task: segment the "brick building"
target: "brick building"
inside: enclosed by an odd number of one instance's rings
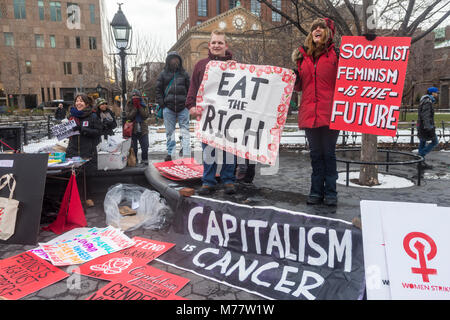
[[[34,107],[42,102],[55,99],[72,100],[77,91],[89,92],[94,91],[98,84],[103,84],[104,72],[100,12],[101,0],[74,0],[78,2],[38,0],[0,0],[0,106],[6,102],[12,106],[21,106]]]

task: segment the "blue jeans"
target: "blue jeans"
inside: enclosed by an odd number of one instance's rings
[[[137,159],[138,144],[138,140],[142,151],[141,156],[141,160],[144,161],[148,161],[148,160],[149,139],[148,134],[133,134],[132,137],[132,147],[134,151],[136,157]]]
[[[336,181],[338,177],[335,151],[336,143],[338,138],[339,132],[338,130],[333,130],[328,127],[320,127],[318,128],[305,129],[306,137],[307,137],[310,149],[310,155],[312,170],[310,196],[322,198],[337,198]]]
[[[175,156],[176,141],[175,136],[175,128],[177,120],[178,119],[182,140],[182,145],[183,157],[191,157],[191,146],[190,142],[189,121],[189,112],[186,108],[181,111],[177,113],[166,107],[163,110],[164,125],[166,129],[167,149],[168,155]]]
[[[215,186],[217,183],[216,179],[217,163],[215,159],[216,151],[222,152],[222,167],[220,173],[220,179],[223,184],[235,184],[235,178],[236,156],[226,152],[219,149],[216,149],[202,142],[203,156],[203,174],[202,181],[203,185],[211,186]]]
[[[427,140],[418,139],[420,140],[419,145],[418,152],[420,156],[424,157],[439,143],[438,140],[437,135],[435,135],[430,143],[427,144]]]

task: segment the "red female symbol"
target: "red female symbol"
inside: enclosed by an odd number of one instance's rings
[[[429,275],[434,275],[438,273],[436,269],[427,268],[426,262],[432,260],[436,255],[437,251],[437,247],[433,239],[429,236],[423,233],[419,232],[411,232],[405,236],[403,242],[403,246],[407,254],[412,258],[416,260],[418,259],[420,267],[415,269],[415,267],[411,268],[412,272],[418,274],[422,274],[422,278],[424,282],[429,282]],[[420,238],[426,241],[430,246],[430,251],[425,257],[425,246],[421,241],[416,241],[413,245],[418,253],[418,258],[416,254],[416,253],[411,250],[410,243],[415,238]]]

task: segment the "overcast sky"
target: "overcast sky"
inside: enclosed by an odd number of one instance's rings
[[[118,8],[118,3],[123,3],[122,10],[133,29],[133,32],[144,32],[151,35],[152,38],[156,38],[165,48],[167,51],[176,41],[176,5],[179,0],[104,0],[109,20],[111,21]]]

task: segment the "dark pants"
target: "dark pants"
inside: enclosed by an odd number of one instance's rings
[[[219,154],[222,153],[222,167],[220,173],[220,179],[223,184],[235,184],[235,176],[236,156],[233,155],[219,149],[216,149],[202,142],[203,156],[203,174],[202,181],[203,185],[211,186],[215,186],[217,183],[216,178],[217,164],[215,160],[216,150]]]
[[[337,171],[335,148],[339,133],[339,130],[332,130],[327,127],[321,127],[317,128],[305,129],[306,136],[308,140],[310,151],[311,164],[312,168],[310,196],[322,198],[337,198],[336,181],[338,176]]]
[[[137,159],[138,144],[138,140],[140,145],[142,151],[141,156],[141,160],[144,161],[148,161],[148,157],[149,141],[148,134],[133,134],[132,137],[132,147],[136,157]]]
[[[250,163],[250,159],[245,159],[245,163],[239,163],[236,168],[237,169],[236,176],[237,180],[242,181],[248,183],[252,183],[256,173],[255,171],[256,165],[255,163]],[[239,160],[242,162],[242,159]]]

